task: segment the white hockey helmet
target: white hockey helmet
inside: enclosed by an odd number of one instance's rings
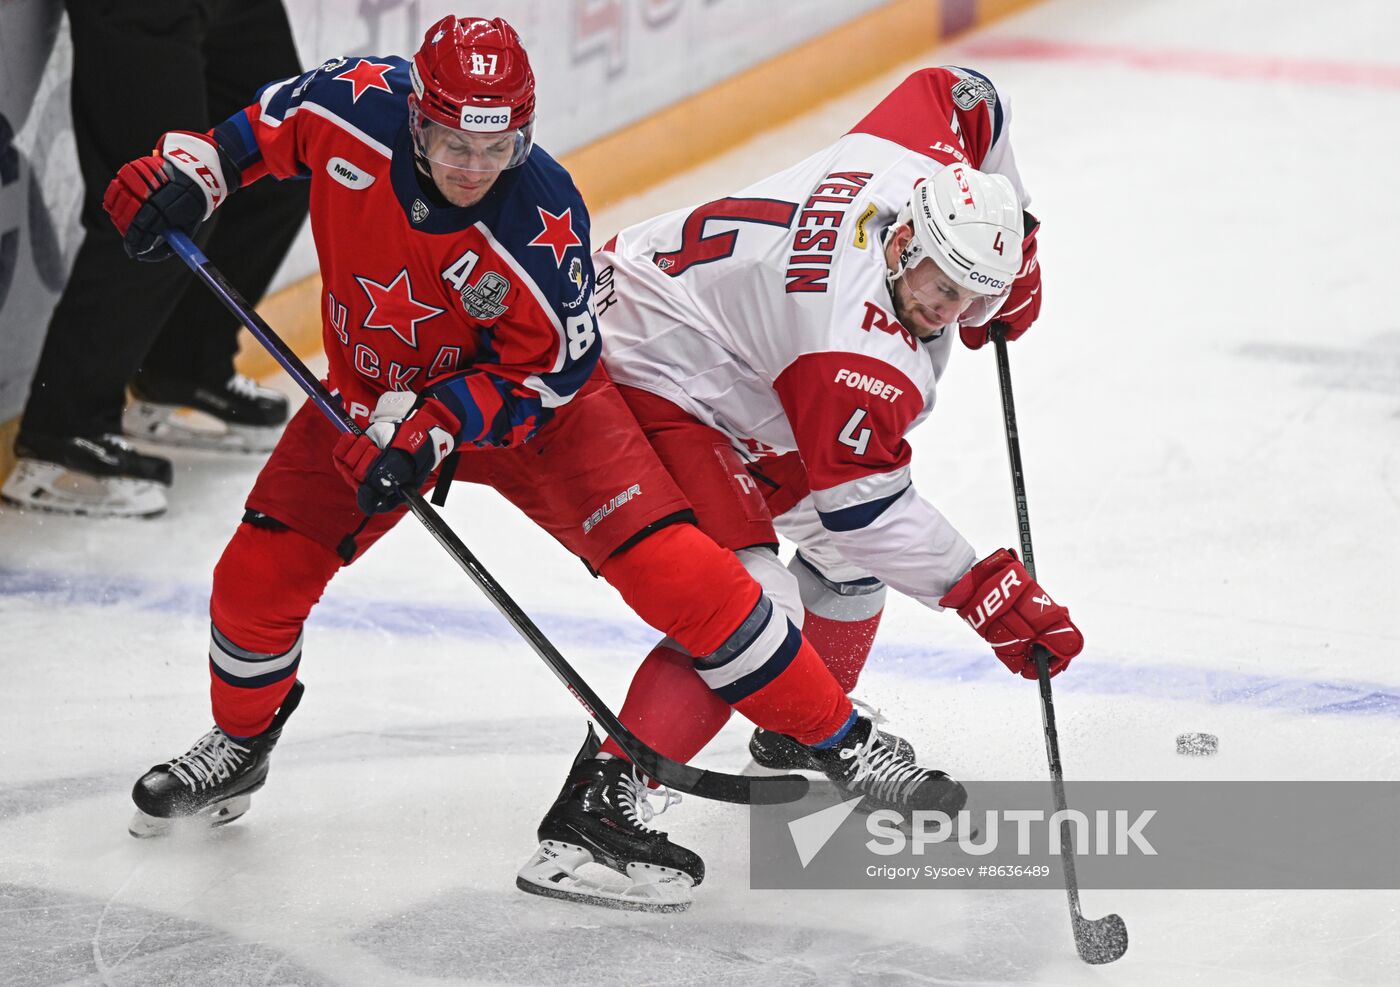
[[[1014,187],[1006,176],[986,173],[955,162],[918,185],[894,226],[909,224],[914,235],[900,255],[900,267],[890,275],[891,283],[926,258],[933,261],[955,284],[979,296],[957,320],[964,325],[979,325],[989,320],[1001,306],[1022,265],[1023,213]]]

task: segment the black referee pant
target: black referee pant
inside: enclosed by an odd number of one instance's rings
[[[149,264],[129,259],[101,203],[106,187],[122,164],[149,153],[167,130],[204,131],[252,102],[259,87],[302,71],[282,0],[66,0],[73,45],[72,112],[77,151],[85,189],[81,220],[86,234],[48,330],[21,424],[21,435],[64,437],[120,433],[127,382],[142,368],[218,389],[231,377],[239,324],[176,257]],[[272,279],[307,213],[307,182],[264,180],[233,194],[197,235],[210,257],[242,293],[256,302]]]

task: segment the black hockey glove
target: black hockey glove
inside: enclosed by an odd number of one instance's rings
[[[172,253],[161,237],[168,228],[191,234],[222,203],[238,180],[231,163],[205,135],[174,131],[163,136],[156,153],[124,164],[106,190],[103,205],[123,239],[123,247],[129,256],[143,261],[163,261]]]

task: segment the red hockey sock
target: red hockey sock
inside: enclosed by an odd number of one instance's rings
[[[789,735],[801,743],[810,745],[829,739],[848,725],[853,714],[852,704],[811,644],[804,638],[793,660],[777,677],[756,692],[734,703],[733,707],[761,728]]]
[[[341,566],[339,556],[292,530],[271,530],[244,523],[239,526],[215,569],[210,608],[212,624],[210,650],[211,698],[215,723],[231,737],[248,737],[265,731],[296,678],[300,658],[302,625],[330,579]]]
[[[690,657],[662,644],[653,649],[634,676],[619,718],[641,741],[668,758],[682,762],[690,761],[723,727],[731,715],[731,708],[706,686],[694,669]],[[602,752],[625,758],[625,754],[610,737],[603,743]]]
[[[828,739],[848,722],[853,707],[816,651],[768,600],[737,558],[690,525],[673,525],[654,533],[606,562],[600,571],[640,617],[690,650],[702,672],[695,675],[721,702],[734,707],[761,727],[790,735],[807,744]],[[645,696],[650,719],[676,714],[678,702],[693,694],[694,683],[660,671],[660,666],[650,669],[638,695],[639,710]],[[679,749],[689,744],[708,742],[704,732],[718,715],[704,712],[693,729],[688,724],[674,737]],[[638,727],[624,716],[622,721],[633,731]]]
[[[867,619],[848,621],[830,619],[805,610],[803,633],[822,657],[843,691],[849,693],[854,689],[872,648],[883,611]]]
[[[605,562],[599,573],[613,585],[636,614],[659,631],[676,640],[694,655],[708,654],[719,648],[750,612],[762,590],[732,552],[723,549],[691,524],[674,524],[655,532]]]

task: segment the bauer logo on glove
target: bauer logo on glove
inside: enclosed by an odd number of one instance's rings
[[[1049,666],[1051,677],[1064,669],[1083,648],[1083,635],[1070,619],[1067,609],[1055,603],[1046,591],[1035,582],[1012,550],[1001,549],[974,565],[940,601],[941,605],[955,609],[963,619],[989,643],[998,657],[1010,670],[1027,678],[1038,677],[1032,649],[1037,645],[1045,647],[1053,656]]]

